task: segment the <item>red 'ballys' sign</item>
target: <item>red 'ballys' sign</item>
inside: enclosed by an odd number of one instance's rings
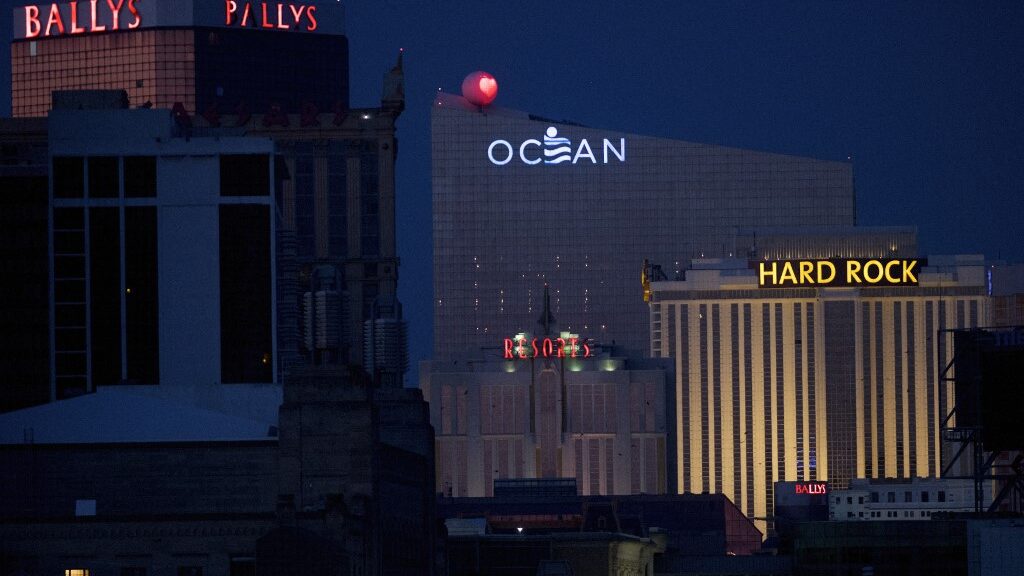
[[[504,338],[504,359],[556,358],[588,358],[593,355],[588,344],[575,337],[566,338],[536,338],[528,339],[524,337],[518,339]]]
[[[128,29],[138,28],[142,23],[142,17],[136,4],[141,0],[80,0],[65,4],[55,3],[48,5],[29,5],[24,7],[25,19],[25,37],[30,38],[55,36],[67,34],[74,35],[111,31],[121,30],[121,13],[132,16],[132,20],[125,24]]]
[[[140,28],[143,24],[143,13],[139,6],[146,6],[147,0],[78,0],[24,6],[25,39],[44,37],[97,33]],[[224,0],[223,26],[275,30],[316,31],[319,27],[317,6],[287,2],[259,2],[240,0]],[[150,19],[148,26],[168,25],[160,18],[160,22]]]
[[[795,485],[795,494],[816,495],[822,495],[827,494],[827,483],[799,483]]]
[[[319,25],[316,16],[316,6],[288,3],[256,2],[225,0],[225,26],[255,27],[267,29],[297,30],[315,31]]]

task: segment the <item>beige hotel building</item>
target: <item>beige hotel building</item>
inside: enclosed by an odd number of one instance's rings
[[[982,256],[934,256],[918,260],[914,228],[840,228],[765,229],[737,233],[736,259],[694,260],[681,279],[650,283],[651,352],[654,357],[675,360],[675,457],[679,492],[723,492],[752,519],[770,517],[775,481],[828,480],[834,489],[845,489],[853,478],[902,478],[936,476],[941,473],[940,427],[953,402],[951,385],[940,384],[940,372],[952,356],[952,339],[941,330],[987,325],[988,314],[988,277]],[[837,271],[833,278],[817,275],[817,260],[832,261]],[[794,274],[784,274],[784,263],[791,262]],[[849,265],[856,273],[852,279],[844,277]]]

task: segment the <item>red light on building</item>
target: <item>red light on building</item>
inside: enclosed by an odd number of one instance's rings
[[[491,74],[481,71],[477,71],[468,75],[464,80],[462,86],[462,92],[464,97],[471,103],[478,106],[485,106],[490,104],[496,98],[498,87],[496,80]]]

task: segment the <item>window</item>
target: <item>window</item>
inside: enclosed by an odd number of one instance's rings
[[[946,502],[946,496],[945,491],[941,490],[937,492],[937,501],[940,502]]]
[[[852,497],[848,496],[847,499],[847,504],[852,505],[853,501]]]
[[[84,194],[84,163],[82,157],[53,157],[53,194],[55,198],[82,198]]]
[[[887,502],[890,503],[896,503],[895,492],[888,492],[887,495]]]
[[[875,492],[872,492],[870,496],[870,501],[873,503],[878,503],[880,500],[879,493]]]
[[[89,157],[88,162],[88,172],[89,198],[117,198],[119,194],[118,157]]]
[[[222,383],[253,383],[273,381],[271,349],[272,345],[271,315],[272,311],[271,289],[270,210],[267,205],[225,204],[220,206],[220,263],[221,363]]]
[[[65,569],[65,576],[89,576],[89,569]]]
[[[146,197],[156,197],[156,160],[154,156],[130,156],[124,158],[124,182],[125,196],[129,198]]]
[[[904,502],[913,502],[913,495],[912,491],[906,491],[905,493],[905,497]]]
[[[256,572],[255,567],[255,559],[252,557],[235,557],[231,559],[229,576],[255,576]]]
[[[270,191],[270,171],[268,155],[222,155],[220,159],[220,178],[221,196],[268,196]]]
[[[847,517],[850,518],[854,517],[854,513],[852,511],[848,511],[850,512],[847,512]]]
[[[858,512],[858,517],[863,518],[864,516],[863,512]]]
[[[926,491],[922,491],[921,494],[921,502],[929,502],[929,493]]]
[[[858,497],[858,504],[864,504],[864,498],[865,497],[862,496]]]

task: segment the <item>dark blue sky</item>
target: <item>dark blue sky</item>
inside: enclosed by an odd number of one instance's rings
[[[917,225],[922,253],[978,253],[1019,263],[1024,257],[1024,4],[1013,2],[776,2],[589,1],[439,2],[432,0],[359,0],[346,3],[351,55],[352,104],[361,107],[379,101],[383,73],[391,67],[399,47],[405,47],[407,109],[399,123],[398,204],[401,294],[411,326],[413,362],[428,356],[432,338],[429,107],[437,88],[456,93],[466,73],[479,69],[494,73],[499,83],[498,105],[614,130],[824,158],[853,160],[860,225]],[[9,55],[5,41],[0,59],[0,110],[9,115]],[[10,35],[10,10],[2,9],[0,25]]]

